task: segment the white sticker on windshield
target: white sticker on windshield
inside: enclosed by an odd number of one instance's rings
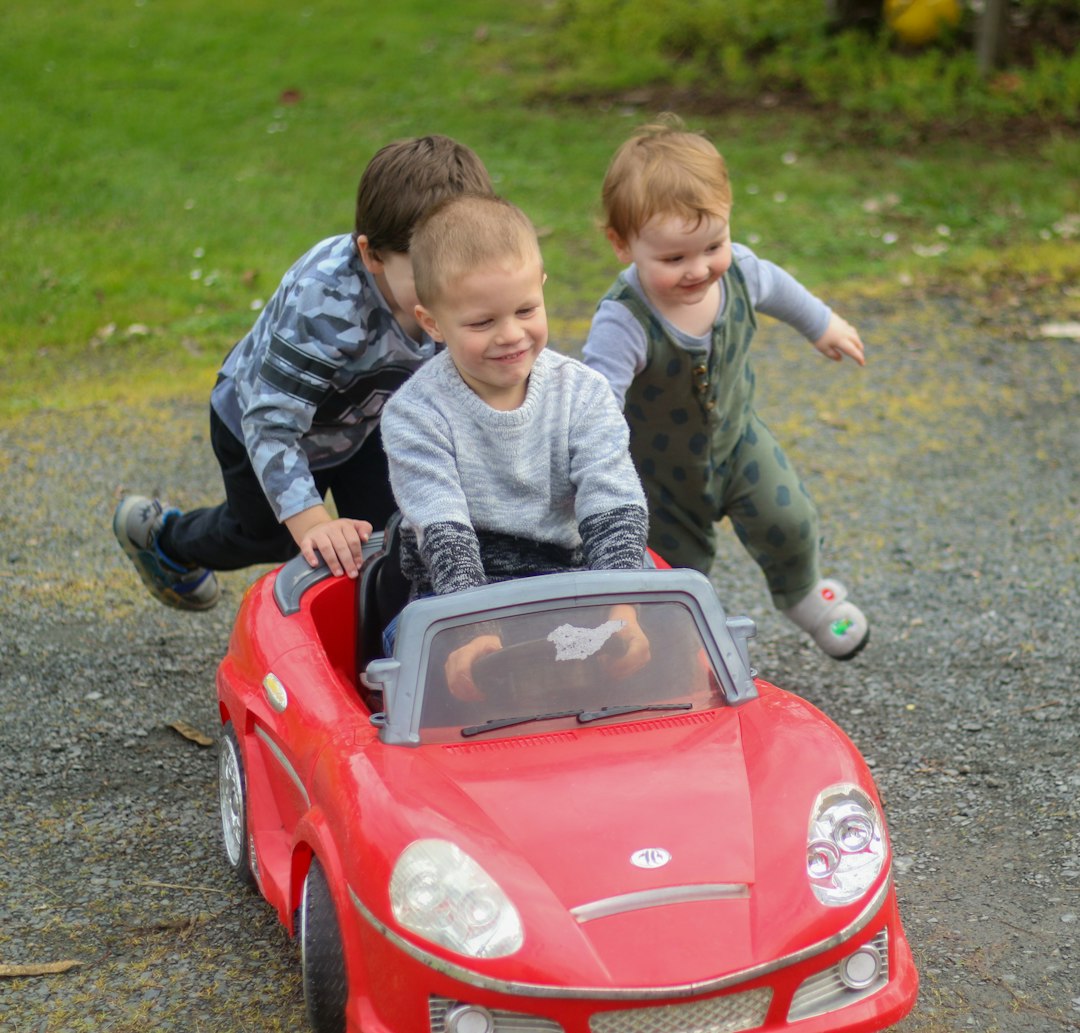
[[[580,628],[567,624],[557,627],[547,636],[547,640],[556,645],[556,661],[571,660],[584,660],[598,652],[612,636],[626,626],[626,620],[610,620],[595,628]]]

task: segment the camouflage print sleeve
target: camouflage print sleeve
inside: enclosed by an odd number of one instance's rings
[[[255,378],[243,419],[244,436],[254,469],[280,521],[321,502],[310,471],[308,459],[300,443],[311,428],[316,409],[331,394],[333,377],[344,363],[345,353],[336,344],[342,333],[355,334],[355,328],[331,317],[328,313],[311,310],[321,299],[310,285],[303,299],[274,330]]]

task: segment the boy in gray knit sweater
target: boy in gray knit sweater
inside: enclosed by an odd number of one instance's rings
[[[393,491],[402,515],[402,567],[413,583],[413,594],[443,594],[507,578],[584,568],[603,569],[642,567],[647,531],[645,498],[628,451],[628,429],[605,379],[576,360],[545,350],[548,334],[543,288],[545,276],[534,227],[520,210],[499,198],[467,196],[442,201],[418,223],[411,240],[418,322],[444,349],[395,394],[383,410],[382,429]],[[473,660],[502,646],[496,637],[483,634],[453,655],[448,672],[452,690],[466,696],[474,690],[469,672]],[[647,659],[648,647],[630,606],[611,616],[624,622],[621,633],[629,648],[619,663],[632,669]]]

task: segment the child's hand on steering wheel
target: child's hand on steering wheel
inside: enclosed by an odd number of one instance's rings
[[[618,631],[616,636],[625,647],[618,656],[605,657],[607,670],[613,677],[622,678],[634,673],[651,661],[651,649],[649,641],[637,620],[636,606],[626,604],[613,606],[609,618],[622,621],[624,626]]]
[[[478,701],[484,698],[474,682],[472,674],[472,664],[481,657],[502,649],[502,642],[497,635],[489,633],[480,635],[454,650],[447,659],[444,669],[450,694],[463,701]]]

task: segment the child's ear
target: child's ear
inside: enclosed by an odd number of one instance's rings
[[[373,275],[378,275],[382,273],[383,269],[383,263],[377,252],[371,248],[369,240],[366,235],[358,234],[356,237],[356,245],[362,261],[366,269]]]
[[[613,229],[609,227],[605,230],[605,234],[612,246],[619,261],[626,263],[631,262],[632,258],[628,243]]]
[[[433,339],[441,342],[444,340],[435,318],[424,306],[417,304],[414,310],[414,314],[421,328]]]

